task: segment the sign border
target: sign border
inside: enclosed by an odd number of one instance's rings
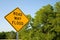
[[[21,30],[25,25],[29,23],[29,19],[28,18],[21,10],[21,9],[18,8],[20,7],[17,7],[5,16],[4,17],[8,22],[17,32]],[[17,9],[19,9],[22,13],[28,20],[28,22],[24,25],[23,26],[21,29],[17,30],[16,29],[6,18],[9,14],[16,10]]]

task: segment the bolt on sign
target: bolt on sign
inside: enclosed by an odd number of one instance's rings
[[[12,26],[16,31],[18,31],[22,28],[23,28],[25,24],[27,24],[29,20],[28,19],[24,13],[17,7],[16,9],[15,9],[11,12],[5,16],[5,18]]]

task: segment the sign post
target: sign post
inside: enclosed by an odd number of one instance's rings
[[[18,31],[22,29],[24,26],[25,25],[29,22],[29,21],[25,14],[24,14],[18,7],[11,12],[5,16],[5,18],[11,25],[17,32],[16,35],[17,33],[16,39],[17,37],[17,40],[18,40],[18,35]]]
[[[16,32],[16,40],[20,39],[18,37],[18,32]]]

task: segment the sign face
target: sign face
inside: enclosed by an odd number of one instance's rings
[[[24,25],[28,23],[29,20],[28,19],[24,14],[19,8],[14,9],[12,12],[11,12],[5,16],[5,18],[13,27],[16,31],[19,31],[23,26],[24,28]]]

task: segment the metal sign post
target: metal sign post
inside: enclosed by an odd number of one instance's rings
[[[18,37],[18,32],[16,32],[16,40],[20,39]]]

